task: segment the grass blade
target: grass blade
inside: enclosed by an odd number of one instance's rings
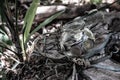
[[[50,17],[43,22],[33,30],[27,38],[26,43],[25,41],[25,45],[28,41],[31,35],[33,34],[41,28],[45,26],[51,22],[56,18],[61,15],[64,11],[65,10],[61,11],[60,11]]]
[[[33,1],[25,16],[24,20],[25,24],[23,26],[23,30],[25,30],[23,34],[24,34],[24,41],[26,41],[26,36],[27,38],[31,29],[32,23],[34,19],[36,11],[39,1],[40,0],[33,0]]]
[[[40,29],[41,28],[53,21],[54,19],[61,15],[64,11],[65,10],[61,11],[55,14],[49,18],[47,19],[43,22],[31,32],[30,36]]]

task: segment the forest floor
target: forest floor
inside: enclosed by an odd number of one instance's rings
[[[8,50],[4,50],[5,55],[0,55],[0,79],[5,80],[120,80],[120,26],[120,6],[117,2],[113,4],[110,4],[116,0],[107,0],[111,2],[111,3],[107,2],[105,3],[104,1],[99,3],[100,2],[93,4],[88,0],[41,0],[41,4],[37,9],[34,21],[32,26],[32,30],[31,31],[42,22],[52,15],[62,10],[65,10],[65,12],[50,23],[42,28],[34,34],[32,36],[28,43],[29,46],[27,54],[28,54],[28,60],[23,62],[20,62],[18,66],[15,61],[15,56],[12,52]],[[91,47],[92,43],[88,41],[89,45],[84,43],[84,46],[86,50],[82,52],[81,45],[77,45],[77,49],[76,47],[77,39],[81,36],[79,31],[75,29],[71,28],[71,25],[76,26],[76,24],[80,26],[82,22],[79,17],[84,17],[92,12],[97,9],[96,13],[89,17],[83,18],[86,20],[84,26],[88,28],[83,29],[83,31],[87,31],[93,37],[92,35],[96,35],[95,36],[96,41],[93,43],[94,47]],[[27,10],[32,2],[32,0],[19,0],[20,5],[19,6],[19,15],[18,17],[19,21],[18,25],[20,29],[20,34],[21,32],[21,26],[23,26],[23,19]],[[81,55],[84,56],[84,52],[86,56],[86,54],[90,51],[94,53],[90,58],[95,56],[97,58],[90,60],[88,60],[88,65],[87,62],[87,58],[86,61],[85,61],[81,59]],[[73,43],[72,46],[70,41],[69,36],[75,37],[76,41],[75,43],[73,39],[73,41],[74,45]],[[69,34],[63,31],[65,30],[69,30],[73,31],[72,35],[68,35]],[[103,58],[98,58],[103,54],[110,58],[108,58],[104,60]],[[106,36],[108,36],[109,35],[105,32],[109,32],[110,30],[112,34],[107,40]],[[13,15],[15,11],[13,6],[11,6],[11,10]],[[64,37],[66,34],[69,40],[64,41],[65,38]],[[65,49],[61,49],[62,44],[64,44]],[[106,38],[107,42],[105,46],[102,46],[105,41],[106,43]],[[91,29],[89,25],[96,27]],[[100,48],[101,52],[100,50],[95,48]],[[102,52],[103,48],[105,50]],[[95,54],[95,53],[99,53],[100,54]],[[13,3],[15,2],[11,2],[9,3]],[[97,59],[98,60],[98,61],[96,64]],[[100,11],[100,16],[99,14]],[[102,21],[101,19],[102,16]],[[85,38],[87,37],[82,37]]]

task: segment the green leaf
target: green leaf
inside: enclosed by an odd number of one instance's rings
[[[103,1],[101,0],[90,0],[91,2],[91,3],[95,4],[99,4]]]
[[[9,38],[5,32],[0,29],[0,41],[1,41],[7,44],[8,45],[12,45],[12,42]]]
[[[17,54],[16,52],[11,49],[10,50],[10,46],[4,42],[0,40],[0,52],[2,52],[2,48],[8,49],[9,50]]]
[[[58,12],[50,17],[50,18],[47,19],[38,26],[31,32],[30,36],[33,34],[41,28],[45,26],[51,22],[56,18],[61,15],[64,11],[65,10]]]
[[[35,16],[36,10],[38,6],[39,0],[33,0],[33,1],[25,16],[24,21],[23,29],[24,31],[23,36],[24,34],[24,41],[26,41],[26,39],[28,36],[30,32],[32,24],[33,21]]]
[[[0,40],[0,45],[4,47],[9,47],[9,45],[4,42]]]
[[[36,32],[41,28],[45,26],[51,22],[56,18],[61,15],[64,11],[63,9],[62,11],[60,11],[50,17],[43,22],[33,30],[27,38],[26,42],[24,43],[26,44],[30,37],[30,36]]]

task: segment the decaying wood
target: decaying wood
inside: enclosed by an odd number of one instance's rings
[[[85,14],[87,12],[85,11],[90,11],[92,9],[96,8],[95,5],[86,4],[88,5],[80,6],[72,6],[74,5],[68,6],[63,5],[49,6],[43,6],[38,8],[37,10],[37,14],[35,18],[36,19],[34,20],[39,22],[45,20],[45,19],[59,11],[64,10],[65,10],[65,14],[64,12],[60,17],[59,15],[58,19],[66,19],[73,18],[77,16],[81,16]]]
[[[65,10],[65,11],[62,15],[57,18],[58,19],[67,19],[74,18],[78,16],[82,16],[86,14],[87,14],[87,12],[93,9],[96,9],[100,7],[101,6],[97,6],[92,4],[87,4],[83,6],[82,6],[68,5],[70,6],[64,5],[58,5],[46,6],[42,6],[38,7],[36,14],[35,21],[39,22],[43,21],[47,18],[59,11],[64,10]],[[108,8],[109,8],[113,10],[117,10],[120,11],[120,5],[117,3],[115,3],[111,5],[107,4],[104,5],[109,5],[105,7]]]
[[[119,77],[120,73],[120,72],[116,72],[108,70],[103,69],[91,68],[92,69],[85,70],[84,73],[88,75],[88,77],[89,75],[91,79],[94,80],[120,80],[120,75]],[[99,63],[100,65],[108,67],[120,68],[120,65],[115,63],[110,60],[106,60],[106,61]]]

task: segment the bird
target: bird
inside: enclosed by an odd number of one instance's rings
[[[87,28],[82,29],[84,30],[75,30],[75,32],[69,32],[71,31],[67,32],[64,32],[64,34],[60,44],[62,44],[61,48],[62,47],[63,50],[65,46],[66,50],[67,48],[66,55],[70,55],[70,56],[75,57],[81,57],[81,54],[82,56],[84,52],[85,54],[85,50],[92,47],[93,46],[93,42],[91,41],[95,41],[95,38],[92,32],[90,32],[92,31]],[[70,51],[70,52],[68,51],[69,49]],[[71,55],[69,54],[71,53]],[[70,53],[67,53],[68,52]]]

